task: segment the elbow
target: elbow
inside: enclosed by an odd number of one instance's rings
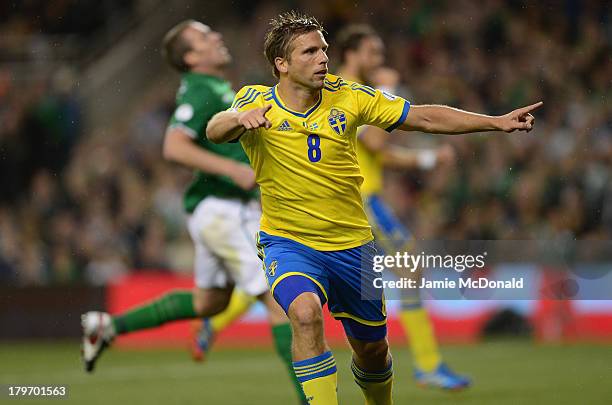
[[[435,113],[434,111],[436,107],[432,106],[413,106],[410,111],[406,119],[404,129],[408,130],[424,132],[429,133],[436,131],[435,124]]]
[[[414,106],[414,113],[410,119],[410,124],[412,129],[428,133],[437,134],[460,134],[468,132],[473,129],[472,119],[466,114],[451,107],[445,106],[439,106],[434,105],[430,106]]]
[[[223,139],[216,133],[212,131],[210,132],[207,130],[206,134],[207,138],[211,143],[215,144],[219,144],[223,143]]]
[[[175,159],[175,152],[171,142],[168,142],[166,139],[163,144],[162,151],[162,155],[165,160],[170,161],[174,161]]]
[[[437,132],[436,131],[436,130],[433,119],[429,116],[427,115],[423,115],[420,120],[418,124],[419,127],[422,132],[431,133]]]
[[[183,134],[175,130],[167,133],[164,139],[162,147],[162,156],[164,160],[171,161],[177,161],[181,153],[183,142],[185,142],[184,138],[188,136]],[[191,140],[188,141],[191,142]]]
[[[214,144],[218,144],[223,143],[222,134],[219,133],[214,124],[214,117],[213,120],[211,120],[207,126],[206,131],[206,136],[209,141]]]

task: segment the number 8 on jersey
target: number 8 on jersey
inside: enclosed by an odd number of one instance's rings
[[[319,135],[314,134],[310,134],[307,139],[308,147],[308,157],[311,162],[315,163],[321,160],[322,155],[320,147],[320,143],[321,143]]]

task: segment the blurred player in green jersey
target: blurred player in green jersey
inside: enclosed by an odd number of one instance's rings
[[[179,24],[168,32],[163,41],[163,54],[170,66],[182,73],[181,84],[176,97],[177,106],[167,128],[163,150],[164,158],[194,169],[194,179],[185,193],[184,206],[188,214],[188,228],[195,247],[194,273],[195,287],[193,291],[173,291],[147,304],[118,315],[90,311],[81,317],[84,332],[82,352],[86,370],[91,372],[98,357],[117,335],[158,326],[170,321],[213,316],[228,308],[247,306],[252,299],[259,299],[267,308],[276,347],[287,368],[302,402],[306,400],[295,378],[291,362],[291,330],[286,316],[270,294],[255,247],[255,235],[258,230],[261,213],[253,170],[248,166],[248,158],[239,144],[215,145],[206,138],[205,129],[211,117],[229,107],[235,95],[230,83],[224,79],[224,72],[232,57],[219,34],[200,22],[188,20]],[[241,291],[230,301],[234,288]]]

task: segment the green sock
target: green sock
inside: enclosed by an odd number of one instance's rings
[[[272,326],[272,333],[274,340],[276,350],[279,355],[286,366],[292,381],[297,394],[302,403],[307,403],[303,390],[295,375],[291,351],[292,339],[292,331],[289,323],[281,324]]]
[[[158,326],[170,321],[185,319],[196,318],[197,316],[193,308],[193,294],[189,291],[181,291],[177,290],[168,293],[146,305],[135,308],[119,316],[113,316],[112,321],[117,335]]]

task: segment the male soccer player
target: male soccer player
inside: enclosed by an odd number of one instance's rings
[[[210,317],[224,310],[228,305],[234,286],[251,297],[256,297],[266,305],[277,349],[287,366],[301,400],[305,401],[301,388],[295,379],[291,361],[291,330],[286,316],[270,295],[255,246],[255,238],[261,214],[253,171],[241,146],[235,144],[217,145],[208,141],[205,135],[206,124],[214,114],[229,107],[235,95],[229,82],[224,79],[224,71],[232,59],[220,35],[202,23],[190,20],[177,25],[168,32],[163,41],[163,53],[169,64],[183,75],[177,95],[177,107],[170,121],[165,138],[163,152],[165,158],[195,169],[194,179],[184,195],[184,206],[189,215],[188,228],[195,247],[195,288],[192,293],[187,291],[174,291],[145,305],[116,316],[98,312],[90,312],[83,315],[83,358],[87,372],[92,370],[98,357],[117,335],[158,326],[170,321],[200,317]]]
[[[388,143],[389,133],[375,126],[363,126],[358,129],[357,135],[356,152],[362,175],[364,179],[361,188],[366,212],[379,249],[389,250],[388,255],[407,248],[407,243],[411,238],[411,234],[397,217],[381,196],[383,184],[383,167],[392,167],[397,169],[432,168],[438,160],[448,160],[453,150],[448,146],[440,148],[436,151],[416,151]],[[400,321],[406,334],[410,336],[410,344],[415,364],[415,378],[418,384],[452,390],[466,388],[470,383],[469,379],[454,373],[442,360],[431,323],[422,305],[418,289],[402,290]],[[366,25],[349,25],[341,30],[338,34],[336,42],[340,52],[341,63],[338,74],[344,79],[369,85],[392,94],[396,94],[400,76],[396,71],[382,66],[384,62],[384,45],[382,40],[372,28]]]
[[[240,141],[248,156],[261,189],[263,213],[258,243],[273,296],[289,316],[293,332],[293,366],[310,404],[337,404],[335,361],[324,338],[322,308],[326,301],[333,316],[341,321],[353,351],[352,372],[369,405],[391,404],[392,366],[386,335],[386,316],[382,291],[370,285],[374,277],[372,258],[375,253],[372,234],[363,205],[360,190],[362,180],[355,152],[356,130],[361,125],[374,125],[391,131],[396,128],[448,134],[500,130],[510,132],[517,129],[531,130],[534,118],[528,113],[538,107],[540,103],[498,117],[476,114],[444,106],[412,106],[402,98],[328,74],[327,46],[322,27],[315,18],[289,11],[274,19],[265,39],[265,54],[279,81],[275,87],[247,86],[239,91],[230,110],[216,115],[208,123],[207,136],[214,143]]]

